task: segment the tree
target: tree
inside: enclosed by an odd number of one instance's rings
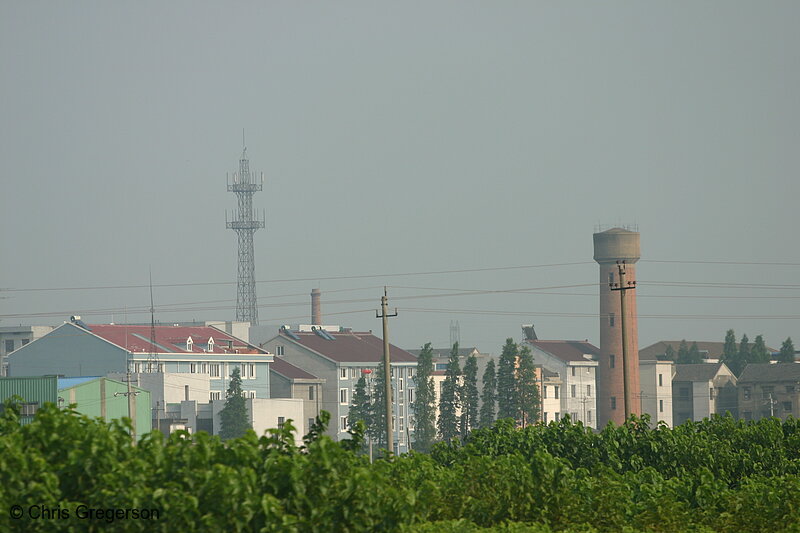
[[[516,420],[518,409],[516,379],[516,370],[518,350],[517,344],[513,342],[513,339],[508,338],[502,350],[498,365],[497,380],[498,419],[508,418],[512,418]]]
[[[519,365],[517,373],[517,396],[519,404],[519,412],[521,424],[524,427],[539,420],[540,414],[540,405],[539,390],[537,382],[534,361],[529,346],[522,346],[519,351]]]
[[[458,402],[458,395],[460,371],[458,348],[457,341],[453,346],[448,363],[444,380],[442,386],[439,407],[438,429],[441,438],[448,442],[459,436],[459,426],[457,413],[459,405]]]
[[[482,380],[483,386],[481,397],[480,422],[480,427],[489,427],[494,423],[495,419],[496,385],[496,373],[494,359],[490,359],[487,364],[483,374]]]
[[[477,376],[478,370],[477,359],[473,353],[467,359],[463,369],[463,381],[459,391],[461,409],[460,428],[462,438],[466,438],[471,430],[478,426],[478,413],[479,393],[477,383]]]
[[[736,344],[735,334],[733,329],[729,329],[726,333],[723,350],[722,360],[737,377],[741,374],[744,364],[741,358],[741,354]]]
[[[743,333],[741,340],[739,348],[739,356],[742,361],[746,362],[750,361],[750,357],[751,349],[749,344],[749,340],[747,335]]]
[[[689,351],[688,344],[684,338],[680,343],[679,348],[677,354],[677,361],[675,361],[679,364],[687,364],[689,357]]]
[[[433,375],[433,350],[430,343],[426,343],[419,355],[416,373],[414,378],[416,386],[415,400],[412,405],[415,417],[414,448],[419,451],[428,452],[435,441],[436,435],[436,417],[435,394]]]
[[[363,421],[368,432],[371,425],[372,413],[372,409],[370,401],[370,394],[367,388],[366,378],[362,375],[355,385],[353,394],[352,403],[349,410],[348,421],[348,425],[350,429],[354,429],[358,421]]]
[[[791,338],[789,336],[783,343],[780,350],[778,358],[780,363],[793,363],[795,359],[794,353],[795,351]]]
[[[703,362],[703,359],[696,342],[693,342],[691,346],[688,351],[688,355],[687,362],[690,364],[698,364]]]
[[[758,335],[755,339],[752,347],[750,353],[750,362],[757,363],[768,363],[770,360],[770,354],[767,349],[762,335]]]
[[[371,425],[367,433],[376,444],[379,449],[384,448],[389,449],[393,443],[386,443],[386,418],[385,395],[385,366],[382,358],[378,365],[373,382],[372,399],[371,409],[370,413]]]
[[[668,344],[665,353],[665,359],[671,361],[675,361],[676,357],[675,351],[671,344]]]
[[[227,440],[243,436],[248,429],[252,429],[249,419],[244,396],[242,391],[240,371],[238,367],[232,371],[230,383],[226,393],[226,399],[224,408],[220,412],[220,420],[221,426],[219,435],[223,440]]]

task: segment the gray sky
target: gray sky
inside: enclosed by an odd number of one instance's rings
[[[255,234],[260,320],[267,324],[308,322],[310,288],[322,288],[326,322],[380,331],[374,312],[385,284],[401,314],[391,322],[392,342],[412,349],[427,341],[447,345],[451,320],[459,320],[462,343],[497,353],[506,336],[520,337],[519,324],[534,322],[540,338],[598,339],[597,286],[563,288],[552,294],[513,293],[409,299],[397,297],[441,294],[443,289],[504,290],[598,283],[597,266],[592,263],[592,234],[597,224],[639,224],[643,255],[638,267],[641,347],[661,339],[722,340],[728,327],[753,337],[761,332],[773,348],[791,334],[800,345],[800,266],[796,202],[800,164],[800,5],[796,2],[608,3],[428,2],[167,2],[0,2],[0,250],[0,287],[7,289],[146,285],[151,264],[155,284],[196,284],[156,288],[157,320],[166,321],[234,318],[237,240],[224,225],[224,211],[236,207],[236,197],[225,189],[226,172],[236,171],[245,128],[251,168],[265,172],[266,184],[254,204],[266,210],[267,228]],[[0,324],[59,324],[74,312],[93,322],[119,321],[150,320],[135,310],[149,307],[149,290],[0,291]],[[563,266],[430,275],[324,279],[332,277],[584,262]],[[783,288],[709,287],[718,282],[773,284]],[[784,262],[794,265],[694,264],[685,261]],[[265,282],[301,278],[312,281]]]

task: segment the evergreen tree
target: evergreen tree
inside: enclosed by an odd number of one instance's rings
[[[751,348],[749,344],[749,340],[747,335],[743,334],[740,344],[739,349],[739,356],[740,360],[746,363],[750,361]]]
[[[490,359],[487,364],[482,379],[483,387],[481,396],[480,423],[480,427],[489,427],[494,423],[495,419],[496,385],[496,373],[494,359]]]
[[[436,414],[434,381],[432,376],[434,368],[433,361],[433,350],[430,343],[426,343],[419,356],[416,372],[414,379],[416,385],[415,400],[412,405],[415,418],[414,449],[424,452],[428,452],[435,441],[436,435]]]
[[[668,344],[665,353],[665,359],[671,361],[675,361],[676,357],[675,351],[671,344]]]
[[[735,334],[733,329],[729,329],[726,333],[723,350],[722,360],[734,374],[734,375],[739,376],[744,365],[740,358],[740,353],[736,343]]]
[[[348,426],[353,429],[358,421],[363,421],[367,430],[371,425],[371,407],[370,394],[367,388],[366,378],[362,375],[355,385],[353,394],[352,403],[349,410]]]
[[[230,376],[231,378],[226,394],[226,399],[224,408],[220,412],[220,421],[221,425],[219,435],[223,440],[227,440],[243,436],[248,429],[252,429],[249,419],[244,396],[242,391],[240,371],[239,368],[235,368]]]
[[[703,362],[703,358],[700,352],[696,342],[693,342],[691,346],[688,351],[688,355],[687,362],[690,364],[699,364]]]
[[[689,348],[687,343],[684,338],[680,343],[679,348],[677,354],[677,364],[687,364],[689,359]]]
[[[463,382],[459,390],[460,403],[461,407],[460,428],[462,438],[466,438],[471,430],[477,428],[478,424],[478,414],[479,392],[477,384],[477,377],[478,369],[477,360],[474,354],[468,357],[463,369]]]
[[[784,363],[793,363],[795,359],[794,353],[795,351],[791,338],[789,337],[782,344],[778,358],[779,362]]]
[[[750,353],[750,362],[757,363],[768,363],[770,360],[770,354],[767,349],[762,335],[758,335],[755,339],[752,347]]]
[[[518,350],[517,344],[513,342],[513,339],[508,338],[502,350],[499,360],[497,376],[497,394],[498,406],[497,419],[512,418],[516,420],[518,409],[516,380],[517,382],[516,370]]]
[[[368,434],[378,449],[389,449],[389,445],[386,442],[386,418],[385,395],[385,376],[384,372],[385,366],[382,358],[378,366],[373,380],[372,401],[370,413],[371,424],[368,430]]]
[[[450,441],[459,436],[459,423],[457,413],[459,407],[458,400],[460,369],[458,349],[458,343],[455,343],[452,348],[446,371],[445,378],[442,385],[439,407],[438,428],[440,437],[445,441]]]
[[[519,365],[517,373],[517,396],[519,404],[519,412],[521,425],[524,427],[537,422],[540,416],[540,407],[539,388],[537,382],[534,361],[529,346],[523,345],[519,351]]]

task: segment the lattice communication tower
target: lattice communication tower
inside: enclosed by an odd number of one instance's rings
[[[257,182],[251,173],[245,147],[239,162],[239,171],[233,174],[232,180],[228,177],[227,190],[236,194],[238,201],[238,209],[234,211],[230,220],[226,211],[226,227],[235,231],[238,236],[238,267],[236,321],[249,321],[251,325],[257,325],[258,321],[253,236],[256,230],[265,227],[265,218],[263,212],[260,220],[254,212],[252,200],[254,193],[263,190],[263,172]]]

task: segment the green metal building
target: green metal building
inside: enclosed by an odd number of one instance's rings
[[[39,407],[48,402],[63,408],[76,404],[76,411],[91,417],[98,417],[108,422],[112,420],[128,416],[127,383],[122,382],[103,377],[86,377],[66,378],[54,376],[38,376],[36,377],[0,377],[0,403],[15,396],[22,398],[21,409],[21,424],[30,423]],[[152,425],[150,403],[150,392],[132,385],[130,389],[134,392],[130,416],[133,422],[137,438],[151,431]]]

